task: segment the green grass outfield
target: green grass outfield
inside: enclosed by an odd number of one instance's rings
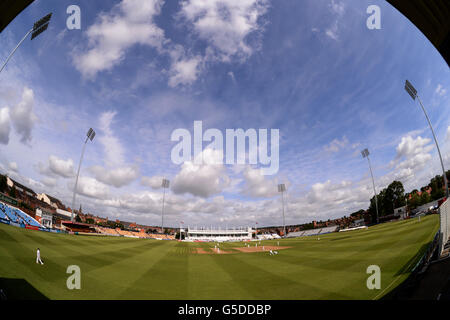
[[[34,297],[33,288],[49,299],[378,299],[405,280],[413,267],[438,229],[439,216],[433,215],[424,218],[419,222],[417,218],[403,221],[383,224],[363,230],[322,235],[318,241],[317,236],[280,240],[280,246],[292,246],[290,249],[279,250],[279,254],[272,256],[265,252],[222,254],[194,254],[195,248],[201,247],[208,251],[215,245],[211,243],[190,243],[142,239],[56,234],[18,228],[0,223],[0,283],[10,296],[17,298]],[[81,290],[69,290],[66,286],[67,275],[66,270],[69,265],[78,265],[81,269]],[[370,275],[365,271],[369,265],[378,265],[381,269],[381,290],[368,290],[365,283]],[[222,249],[234,251],[233,247],[243,247],[242,243],[221,243]],[[35,264],[37,246],[41,249],[41,254],[44,265]],[[262,241],[262,245],[276,245],[278,240]]]

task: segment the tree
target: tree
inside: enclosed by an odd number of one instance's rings
[[[443,176],[441,175],[436,175],[435,177],[431,179],[429,184],[428,185],[431,189],[431,200],[437,200],[445,196]]]
[[[414,209],[421,205],[421,199],[418,193],[419,192],[416,192],[412,194],[411,198],[408,202],[408,206],[410,209]]]
[[[392,201],[386,194],[388,189],[384,189],[380,191],[380,192],[377,196],[378,212],[378,216],[380,217],[385,216],[389,214],[387,210],[387,209],[392,208]],[[373,219],[373,221],[376,221],[376,208],[375,195],[371,200],[371,204],[369,208],[370,213]]]
[[[431,199],[430,195],[426,192],[422,192],[421,196],[420,197],[420,204],[423,205],[428,203],[432,200]]]
[[[82,221],[79,215],[76,215],[75,221],[79,223],[83,222]]]
[[[2,175],[1,174],[0,181],[0,192],[4,192],[6,191],[8,187],[7,184],[7,180],[6,176]]]
[[[405,205],[405,197],[403,184],[399,181],[394,180],[387,188],[381,190],[377,196],[378,208],[378,213],[379,217],[381,217],[392,214],[394,213],[394,209]],[[372,218],[372,221],[376,221],[376,210],[375,197],[371,197],[370,203],[369,212]]]
[[[119,223],[114,223],[114,228],[121,228],[119,229],[124,230],[125,228],[123,224]]]
[[[302,231],[303,230],[307,230],[314,229],[314,227],[313,223],[307,223],[309,224],[304,224],[303,227]]]
[[[350,214],[351,217],[355,217],[356,218],[360,217],[364,214],[365,210],[361,209],[357,211]],[[329,219],[328,221],[330,221]]]
[[[115,227],[115,222],[113,221],[108,220],[106,224],[107,224],[107,226],[111,228],[115,228],[116,226]]]
[[[180,232],[177,232],[175,236],[175,238],[180,240]],[[181,233],[181,240],[184,240],[185,238],[185,234],[183,233]]]
[[[399,181],[394,180],[388,187],[387,190],[387,194],[390,196],[395,208],[401,207],[405,205],[406,204],[403,184]]]

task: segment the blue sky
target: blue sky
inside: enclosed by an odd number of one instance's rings
[[[403,182],[407,191],[427,183],[430,177],[441,172],[432,137],[419,105],[413,102],[403,88],[406,78],[414,84],[427,109],[440,143],[446,166],[450,168],[449,113],[449,69],[444,60],[420,31],[385,1],[270,1],[266,0],[226,1],[153,1],[77,2],[81,10],[81,30],[68,30],[66,25],[68,1],[43,1],[37,0],[16,18],[0,35],[0,55],[2,62],[35,21],[51,11],[53,15],[49,29],[33,41],[25,41],[0,76],[0,170],[40,191],[60,198],[69,206],[84,134],[92,126],[98,135],[87,147],[82,169],[77,204],[97,215],[157,225],[160,220],[162,191],[159,187],[162,176],[172,180],[165,211],[168,223],[175,226],[179,223],[230,226],[281,224],[281,202],[276,188],[277,182],[288,185],[286,222],[291,224],[338,217],[368,206],[372,193],[367,163],[359,153],[364,147],[369,148],[378,191],[396,178]],[[194,120],[202,120],[204,129],[280,129],[280,164],[278,174],[271,176],[260,175],[256,165],[175,165],[169,156],[175,143],[169,139],[173,129],[185,128],[192,132]],[[381,30],[368,30],[366,8],[374,3],[381,8]]]

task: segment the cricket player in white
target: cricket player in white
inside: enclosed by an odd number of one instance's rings
[[[44,264],[41,259],[40,256],[40,251],[38,247],[37,250],[36,263],[40,263],[42,265]]]

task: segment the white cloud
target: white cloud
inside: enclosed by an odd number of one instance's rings
[[[9,110],[6,106],[5,108],[0,109],[0,143],[3,144],[7,145],[9,143],[10,125],[10,121]]]
[[[323,183],[317,183],[312,186],[311,189],[304,198],[300,198],[296,201],[294,201],[294,207],[297,205],[312,213],[316,217],[339,216],[339,212],[344,212],[347,214],[362,208],[367,208],[370,199],[372,195],[369,181],[360,181],[359,183],[355,183],[345,180],[334,184],[329,180]]]
[[[268,197],[272,197],[278,194],[278,179],[268,179],[266,176],[262,175],[260,169],[254,169],[249,166],[247,166],[243,173],[245,184],[242,194],[253,197],[262,197],[266,198]]]
[[[34,94],[32,89],[25,87],[22,94],[22,100],[18,104],[14,106],[10,112],[10,117],[16,131],[21,137],[21,143],[28,143],[32,140],[31,133],[34,125],[37,120],[37,118],[33,111],[34,101]]]
[[[208,52],[222,61],[230,61],[232,56],[236,56],[244,60],[253,53],[254,49],[246,40],[251,33],[262,30],[262,27],[257,23],[261,16],[265,14],[268,8],[268,1],[264,0],[230,0],[226,1],[218,0],[185,0],[181,2],[180,17],[187,21],[189,25],[197,36],[208,43]]]
[[[172,62],[170,71],[169,82],[169,86],[174,87],[181,85],[187,85],[191,84],[196,81],[197,78],[201,69],[202,58],[200,56],[196,56],[192,58],[186,58],[184,57],[176,61]]]
[[[396,169],[392,178],[398,181],[402,181],[405,182],[410,180],[414,175],[414,171],[409,167],[404,167],[400,169]]]
[[[443,96],[445,95],[447,90],[443,88],[444,87],[440,84],[438,84],[437,89],[436,87],[435,93],[439,95],[439,96]]]
[[[54,178],[48,177],[46,177],[40,181],[46,186],[50,188],[52,188],[56,186],[57,184],[57,180]]]
[[[193,48],[186,48],[173,42],[165,37],[164,31],[155,24],[154,19],[160,15],[164,1],[158,0],[141,1],[137,0],[123,0],[108,12],[99,14],[96,22],[87,29],[88,44],[86,48],[77,48],[73,53],[73,62],[76,68],[87,78],[94,79],[98,72],[111,69],[125,59],[127,50],[137,44],[146,45],[156,49],[159,54],[169,54],[171,59],[169,71],[167,73],[169,77],[168,85],[172,87],[189,85],[196,81],[203,69],[206,61],[223,61],[230,62],[233,57],[242,61],[251,56],[258,47],[257,37],[252,37],[251,42],[248,35],[263,31],[260,22],[261,16],[265,14],[268,8],[269,0],[231,0],[227,1],[217,0],[186,0],[181,2],[181,8],[176,17],[185,24],[187,28],[202,40],[207,41],[207,47],[203,55],[188,54]]]
[[[162,188],[162,181],[164,177],[160,176],[147,177],[143,176],[141,180],[141,185],[150,187],[153,189],[158,189]]]
[[[431,169],[432,160],[432,156],[430,153],[433,148],[431,143],[431,139],[419,137],[414,138],[410,135],[402,138],[396,149],[397,153],[395,158],[390,162],[390,166],[394,168],[394,170],[391,174],[387,174],[384,178],[385,180],[390,182],[394,179],[401,181],[404,183],[412,183],[417,184],[421,172],[428,164]]]
[[[332,39],[337,41],[339,39],[338,34],[338,24],[336,20],[335,22],[330,28],[326,29],[326,30],[325,34]]]
[[[98,139],[103,146],[105,157],[103,158],[106,167],[94,166],[90,168],[90,172],[93,173],[96,179],[101,182],[119,188],[129,184],[139,176],[139,168],[135,165],[127,165],[125,162],[125,149],[119,139],[117,138],[112,129],[112,125],[117,112],[115,111],[108,111],[101,114],[99,120],[99,126],[100,134]]]
[[[432,145],[429,145],[431,141],[430,139],[419,136],[415,139],[411,136],[405,136],[407,137],[402,137],[401,141],[396,149],[397,153],[397,158],[404,157],[411,157],[420,154],[429,152],[432,148]]]
[[[335,139],[329,143],[329,144],[324,147],[324,150],[330,152],[337,152],[347,146],[349,142],[346,136],[344,136],[341,140],[337,139]]]
[[[160,14],[162,5],[165,4],[163,0],[123,0],[108,13],[101,13],[98,18],[96,23],[89,27],[86,32],[88,39],[89,49],[85,52],[78,52],[74,53],[74,63],[77,69],[87,78],[94,78],[98,72],[111,69],[118,64],[124,59],[127,49],[137,44],[145,45],[159,49],[161,49],[164,39],[164,31],[154,24],[153,19]]]
[[[83,195],[87,197],[98,199],[106,199],[109,195],[109,188],[104,184],[91,177],[87,177],[81,176],[78,181],[77,188],[77,193]],[[74,190],[74,181],[67,184],[70,190]]]
[[[139,175],[139,171],[137,167],[132,166],[119,168],[108,170],[102,167],[98,166],[94,166],[89,169],[94,175],[97,180],[108,185],[115,186],[117,188],[122,187],[129,184],[136,179]]]
[[[416,169],[422,168],[426,163],[432,159],[431,155],[428,153],[420,153],[411,157],[400,163],[397,167],[399,169],[405,168]]]
[[[64,39],[68,32],[68,29],[67,28],[63,28],[57,35],[56,38],[58,42],[60,42]]]
[[[141,217],[143,213],[156,213],[160,214],[161,206],[162,202],[161,197],[163,196],[156,193],[145,191],[129,194],[125,194],[119,197],[111,198],[106,199],[101,201],[102,206],[120,209],[130,212],[140,213],[139,216]],[[167,200],[165,214],[172,212],[170,208],[172,202],[168,201]]]
[[[61,159],[54,155],[50,155],[48,159],[48,163],[45,165],[39,162],[37,166],[39,172],[44,175],[48,177],[54,178],[58,177],[69,178],[74,176],[74,166],[72,158],[67,160]]]
[[[20,182],[26,186],[27,186],[33,189],[36,188],[42,188],[43,186],[43,184],[42,183],[31,178],[26,177],[22,177],[22,180]]]
[[[332,39],[336,41],[340,40],[339,39],[339,21],[344,14],[345,12],[345,8],[343,3],[337,1],[331,0],[331,2],[329,5],[333,14],[337,17],[336,18],[333,23],[330,27],[326,29],[325,34]]]
[[[194,158],[194,162],[188,161],[183,164],[179,173],[175,177],[173,181],[172,191],[177,194],[182,194],[186,193],[205,198],[223,191],[229,184],[230,180],[226,173],[226,167],[222,164],[206,164],[209,163],[221,163],[222,151],[214,150],[208,148],[198,155],[203,161],[204,164],[194,164],[197,162]]]
[[[113,167],[118,166],[122,166],[124,162],[124,157],[125,151],[122,145],[119,140],[114,134],[111,128],[112,123],[117,112],[115,111],[109,111],[101,113],[99,121],[99,128],[103,134],[98,137],[98,139],[102,144],[104,148],[105,156],[104,160],[107,166]]]
[[[74,176],[74,167],[73,160],[71,159],[64,160],[52,155],[49,158],[48,167],[51,172],[57,175],[65,178],[69,178],[73,176]]]
[[[18,166],[16,162],[9,162],[8,166],[9,170],[16,172],[18,172]]]
[[[343,3],[337,1],[331,0],[330,6],[333,12],[339,15],[343,15],[345,11],[345,8]]]
[[[233,72],[231,71],[230,71],[226,74],[231,78],[233,82],[236,82],[235,76]]]

